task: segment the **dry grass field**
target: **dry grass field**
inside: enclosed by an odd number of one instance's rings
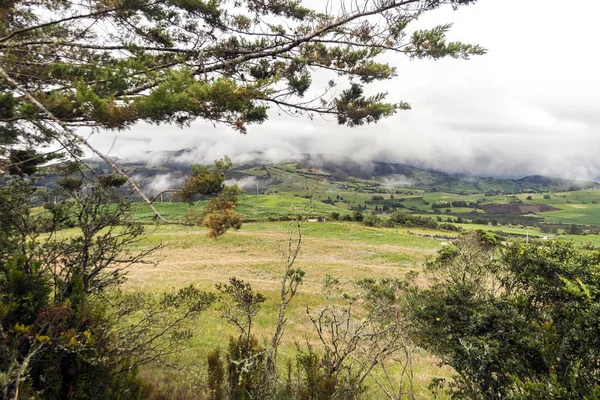
[[[206,290],[215,290],[215,284],[225,282],[233,276],[247,281],[267,299],[257,320],[256,334],[260,339],[269,340],[275,326],[279,287],[283,269],[282,256],[287,243],[289,223],[283,222],[246,224],[239,232],[232,231],[217,240],[207,239],[205,229],[174,226],[149,227],[141,246],[150,246],[160,242],[164,247],[155,254],[157,265],[136,265],[130,270],[124,290],[131,291],[159,292],[176,289],[192,284]],[[304,222],[302,249],[294,267],[304,269],[306,276],[298,294],[288,310],[289,320],[280,355],[281,360],[294,360],[297,344],[310,343],[318,348],[316,335],[307,315],[307,309],[315,311],[324,305],[323,286],[326,274],[339,278],[341,290],[352,290],[352,282],[362,278],[402,278],[408,271],[420,269],[427,258],[433,256],[441,246],[440,240],[412,236],[405,230],[370,228],[354,223],[332,223]],[[206,371],[205,361],[207,353],[217,347],[226,349],[229,337],[236,333],[213,308],[199,319],[188,349],[170,360],[173,365],[154,365],[142,371],[146,378],[169,388],[177,381],[176,391],[189,392],[200,386]],[[426,387],[434,376],[448,376],[450,372],[438,367],[436,359],[417,348],[414,355],[414,384],[423,399],[429,397]],[[198,380],[182,381],[184,374],[177,369],[188,372],[193,371]],[[376,398],[377,389],[371,381]]]

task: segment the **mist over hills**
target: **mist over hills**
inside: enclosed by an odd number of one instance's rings
[[[301,154],[276,156],[261,151],[233,156],[234,167],[227,175],[231,183],[236,183],[244,189],[266,193],[282,190],[293,191],[300,188],[307,179],[317,179],[328,183],[330,188],[358,180],[372,183],[373,191],[407,187],[426,190],[465,194],[476,193],[510,193],[562,191],[592,188],[600,188],[600,184],[593,181],[574,180],[537,175],[533,175],[511,179],[478,176],[474,174],[458,174],[417,167],[409,164],[376,161],[331,154]],[[165,189],[181,187],[186,175],[190,173],[190,164],[211,164],[197,153],[194,148],[175,151],[147,152],[135,157],[124,159],[114,158],[140,184],[151,193],[157,193]],[[102,174],[110,171],[109,166],[99,160],[89,159],[88,164]]]

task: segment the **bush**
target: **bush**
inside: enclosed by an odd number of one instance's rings
[[[130,202],[119,195],[116,189],[122,180],[111,177],[98,180],[71,180],[54,193],[58,202],[47,203],[45,212],[33,213],[30,208],[32,201],[42,191],[33,187],[30,181],[18,180],[5,181],[0,188],[0,388],[3,398],[70,399],[84,399],[145,398],[147,393],[137,377],[138,366],[145,360],[158,359],[166,339],[170,350],[178,350],[185,333],[180,327],[189,319],[207,307],[209,297],[191,289],[182,289],[178,294],[161,296],[161,303],[148,312],[143,296],[130,295],[129,302],[118,300],[119,292],[112,291],[123,281],[127,266],[144,260],[156,247],[133,251],[143,232],[143,226],[130,221]],[[67,235],[56,235],[65,225],[65,221],[76,222],[76,227]],[[126,319],[135,313],[137,320],[133,326],[126,323]]]
[[[407,316],[414,327],[413,334],[419,344],[443,360],[457,372],[449,384],[454,398],[475,399],[518,398],[522,399],[569,398],[596,398],[600,392],[600,295],[599,252],[578,247],[574,243],[553,241],[531,244],[513,243],[503,248],[494,236],[480,231],[464,236],[456,245],[443,248],[435,261],[428,264],[426,270],[432,284],[426,289],[412,287],[408,297]]]
[[[461,228],[454,225],[450,223],[443,223],[438,226],[439,229],[452,232],[460,232],[461,230]]]
[[[335,374],[330,374],[329,367],[332,361],[320,358],[320,355],[313,351],[312,347],[308,346],[307,352],[303,352],[299,347],[296,358],[299,378],[299,384],[297,390],[299,398],[304,399],[330,399],[335,392],[338,384],[338,380]]]
[[[208,354],[207,359],[207,367],[208,377],[207,382],[209,393],[209,400],[221,400],[225,399],[224,383],[225,379],[225,370],[223,361],[221,357],[220,349],[217,349]]]
[[[228,371],[228,384],[229,392],[227,398],[233,400],[241,400],[259,398],[263,398],[266,389],[265,380],[268,376],[266,366],[264,349],[259,345],[257,340],[253,335],[248,342],[245,337],[242,336],[237,339],[230,338],[228,354],[227,353]]]
[[[362,221],[365,226],[374,227],[380,226],[381,224],[381,220],[378,216],[372,215],[367,215]]]

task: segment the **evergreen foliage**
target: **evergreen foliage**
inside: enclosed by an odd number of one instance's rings
[[[408,315],[413,325],[413,334],[417,343],[439,357],[457,373],[449,384],[450,392],[454,398],[485,399],[507,398],[530,399],[551,399],[597,398],[600,388],[599,384],[600,338],[599,300],[600,276],[598,269],[600,254],[597,249],[581,248],[571,242],[551,241],[527,244],[515,243],[503,246],[497,237],[479,231],[466,236],[454,246],[445,247],[440,252],[437,259],[429,264],[426,272],[431,283],[427,289],[413,288],[409,295]]]
[[[248,125],[266,122],[270,106],[297,115],[329,114],[336,117],[339,124],[355,126],[373,122],[411,106],[404,102],[385,103],[386,93],[367,94],[366,87],[372,82],[391,79],[399,74],[395,68],[379,60],[379,56],[385,52],[402,54],[412,59],[453,57],[464,58],[485,53],[480,46],[446,41],[449,24],[409,33],[410,26],[422,13],[447,5],[457,7],[476,2],[472,0],[398,0],[382,2],[367,0],[346,4],[341,13],[310,9],[297,0],[271,1],[240,0],[88,1],[75,4],[66,0],[32,2],[17,0],[0,4],[0,50],[2,57],[0,80],[0,146],[3,163],[20,166],[26,174],[46,157],[27,153],[35,145],[60,142],[72,156],[77,154],[80,143],[57,128],[57,120],[67,127],[89,126],[120,130],[142,121],[155,124],[166,123],[187,126],[196,119],[226,124],[244,133]],[[312,76],[316,70],[327,70],[353,81],[333,79],[324,87],[315,87]],[[338,91],[337,84],[348,86]]]

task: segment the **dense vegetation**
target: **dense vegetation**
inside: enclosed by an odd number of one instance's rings
[[[123,281],[127,267],[145,260],[158,247],[152,246],[133,253],[125,250],[140,242],[143,228],[129,218],[129,202],[116,194],[115,187],[124,184],[124,179],[106,176],[95,183],[71,180],[63,180],[62,198],[58,199],[55,193],[40,193],[28,179],[9,178],[0,190],[0,293],[0,380],[3,398],[33,397],[48,398],[142,398],[143,388],[137,378],[137,369],[141,364],[154,360],[163,353],[177,350],[181,335],[185,333],[184,322],[204,309],[212,302],[213,295],[203,293],[191,287],[157,299],[120,295],[114,291]],[[43,211],[30,209],[29,200],[36,196],[49,197]],[[121,326],[123,319],[138,313],[142,314],[138,326]],[[64,227],[76,227],[66,235],[59,233]]]
[[[584,249],[573,244],[554,241],[531,244],[513,243],[505,247],[492,235],[477,232],[442,250],[437,259],[426,266],[425,271],[430,283],[426,289],[412,287],[407,299],[408,320],[412,322],[411,330],[416,342],[437,355],[457,372],[449,384],[450,390],[454,398],[504,398],[535,399],[600,398],[599,342],[599,272],[600,252],[596,249]],[[444,387],[444,381],[437,381],[440,386]]]
[[[366,95],[364,85],[397,76],[398,72],[377,57],[388,51],[414,59],[465,58],[486,53],[480,46],[446,41],[449,24],[408,33],[408,26],[424,13],[447,4],[457,8],[476,1],[458,0],[349,2],[350,7],[320,12],[302,6],[300,1],[211,0],[121,1],[13,1],[0,4],[0,387],[2,398],[63,399],[201,398],[214,399],[357,399],[377,396],[400,400],[430,393],[416,384],[415,357],[435,357],[450,369],[434,369],[431,388],[442,396],[477,399],[514,398],[600,398],[599,253],[592,242],[582,246],[556,240],[529,243],[481,230],[461,235],[471,225],[507,229],[520,234],[534,227],[580,235],[597,232],[596,184],[533,177],[496,183],[481,178],[471,185],[457,177],[400,165],[373,164],[379,176],[400,174],[426,182],[413,188],[386,188],[382,181],[363,174],[297,164],[240,168],[234,173],[267,179],[262,197],[242,196],[237,187],[224,184],[233,166],[229,159],[218,160],[213,167],[191,165],[182,188],[172,188],[174,203],[157,205],[119,164],[96,149],[75,130],[81,126],[120,130],[141,121],[186,126],[198,118],[246,132],[247,126],[267,121],[269,106],[304,115],[334,115],[339,124],[351,127],[374,122],[410,107],[407,103],[386,104],[385,93]],[[274,236],[258,223],[244,232],[223,236],[229,228],[240,229],[243,219],[272,221],[266,226],[284,237],[276,269],[260,250],[261,240]],[[193,263],[195,271],[210,253],[186,252],[197,243],[218,254],[210,260],[213,278],[175,273],[178,264]],[[342,76],[344,88],[329,98],[318,94],[308,103],[315,69],[336,73],[325,89],[328,96]],[[152,282],[158,253],[173,245],[163,281]],[[80,161],[84,146],[104,161],[107,172]],[[330,245],[328,257],[300,260],[302,247],[318,251]],[[242,244],[236,263],[225,257],[235,240]],[[137,269],[140,286],[127,286],[126,275]],[[574,216],[568,206],[574,201],[591,214]],[[440,255],[417,274],[427,255],[438,249]],[[506,217],[484,212],[489,209],[518,211]],[[131,200],[142,199],[150,211],[143,211]],[[301,308],[304,323],[291,329]],[[246,277],[248,261],[258,260]],[[561,207],[538,207],[532,201]]]
[[[97,182],[68,178],[55,193],[35,188],[27,177],[8,178],[2,191],[2,299],[2,377],[4,396],[20,395],[70,398],[161,397],[164,390],[139,377],[137,372],[190,345],[193,325],[203,320],[201,313],[208,313],[232,325],[230,342],[201,353],[207,374],[195,391],[194,397],[229,398],[359,398],[372,396],[375,378],[386,372],[405,383],[379,389],[388,398],[405,398],[414,394],[409,364],[415,348],[423,348],[450,366],[457,376],[442,374],[432,387],[439,392],[467,398],[573,398],[596,396],[597,370],[597,280],[598,250],[591,245],[580,247],[572,242],[502,243],[497,236],[479,230],[442,249],[437,259],[426,264],[424,273],[356,279],[352,285],[326,275],[324,302],[309,307],[307,317],[315,339],[305,343],[286,327],[289,313],[303,304],[296,296],[307,276],[304,267],[295,266],[302,242],[297,233],[327,231],[331,222],[305,227],[308,215],[293,223],[288,239],[281,294],[265,296],[247,281],[233,278],[205,291],[185,286],[173,293],[115,292],[123,280],[125,268],[148,258],[157,246],[144,243],[143,227],[132,221],[131,204],[116,192],[125,180],[106,175]],[[431,218],[394,212],[385,222],[395,228],[435,233],[442,227]],[[360,225],[372,225],[374,214],[363,215]],[[36,197],[43,208],[32,209],[26,200]],[[178,390],[183,399],[191,393],[169,385],[167,390]],[[264,312],[266,302],[278,312]],[[395,365],[407,366],[399,376]],[[270,329],[261,325],[268,315]],[[299,347],[279,346],[290,341]],[[180,386],[182,376],[172,383]],[[201,342],[204,333],[196,332]]]

